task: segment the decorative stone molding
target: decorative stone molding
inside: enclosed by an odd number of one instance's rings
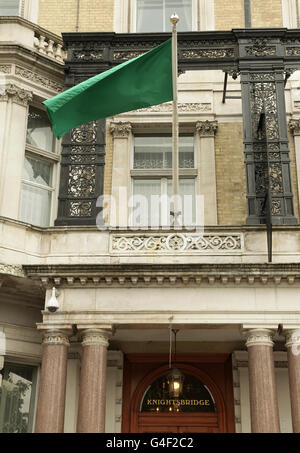
[[[63,84],[61,84],[48,78],[41,75],[26,68],[24,68],[20,66],[16,66],[16,68],[15,73],[23,79],[26,79],[46,88],[57,92],[61,92],[65,89],[64,88]]]
[[[12,69],[12,66],[10,65],[0,65],[0,73],[10,74]]]
[[[199,133],[200,137],[214,137],[217,131],[218,127],[218,122],[216,121],[210,121],[206,120],[208,121],[200,121],[196,123],[196,131]]]
[[[111,331],[110,330],[98,329],[87,329],[82,331],[82,345],[83,347],[88,346],[103,346],[108,347],[109,343],[109,339],[111,335]]]
[[[32,92],[19,87],[15,85],[10,83],[5,86],[4,91],[2,95],[0,93],[0,101],[7,101],[10,99],[14,102],[18,104],[23,106],[27,106],[30,101],[31,101],[33,97],[33,93]]]
[[[286,333],[286,346],[287,348],[291,347],[299,350],[299,355],[300,353],[300,327],[299,329],[287,330]]]
[[[110,131],[114,138],[114,139],[118,139],[122,138],[123,139],[127,139],[129,136],[131,132],[132,128],[131,124],[128,122],[114,122],[110,124]]]
[[[273,347],[274,343],[273,340],[273,336],[275,332],[274,330],[270,329],[250,329],[250,330],[243,331],[245,335],[247,340],[246,339],[246,344],[247,348],[251,347],[252,346],[269,346]]]
[[[243,248],[243,235],[236,233],[231,235],[211,234],[191,234],[174,233],[170,234],[140,234],[129,235],[123,234],[111,234],[111,253],[123,253],[136,252],[140,253],[149,252],[159,253],[170,252],[206,252],[210,251],[223,252],[240,252]]]
[[[23,270],[22,271],[22,266],[5,264],[0,263],[0,274],[7,274],[20,277],[25,277],[25,274]]]
[[[288,124],[289,129],[293,135],[300,135],[300,119],[291,119]]]
[[[212,109],[212,104],[210,103],[178,103],[178,112],[181,113],[195,113],[210,112]],[[138,112],[157,113],[155,112],[162,113],[172,113],[173,109],[173,104],[169,102],[145,108],[139,109],[136,111]]]
[[[70,346],[69,340],[68,338],[68,334],[63,332],[64,331],[56,330],[50,330],[43,333],[43,345],[59,345]]]

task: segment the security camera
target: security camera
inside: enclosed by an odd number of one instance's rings
[[[52,294],[50,298],[46,304],[45,308],[50,312],[53,313],[57,311],[60,307],[59,302],[56,297],[56,289],[54,286],[52,289]]]

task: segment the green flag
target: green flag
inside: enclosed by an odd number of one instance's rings
[[[61,138],[68,131],[78,126],[100,118],[104,118],[125,112],[163,103],[173,99],[172,68],[172,40],[169,39],[162,44],[147,52],[95,76],[44,102],[48,115],[53,126],[53,132],[57,138]]]

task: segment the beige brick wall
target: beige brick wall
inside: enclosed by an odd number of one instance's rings
[[[252,27],[256,28],[261,27],[265,28],[278,27],[282,27],[282,0],[251,0],[251,15]]]
[[[215,30],[230,30],[233,28],[244,28],[244,0],[215,0]]]
[[[96,31],[100,32],[113,31],[114,26],[114,0],[39,0],[39,25],[59,35],[63,32],[76,32],[77,16],[77,8],[79,4],[78,25],[78,32],[91,32]]]
[[[247,209],[246,190],[246,177],[244,160],[243,137],[243,127],[242,123],[219,123],[218,131],[215,140],[216,164],[217,197],[218,219],[218,224],[223,225],[238,225],[245,224],[248,213]]]

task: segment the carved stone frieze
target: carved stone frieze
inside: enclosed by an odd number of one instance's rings
[[[208,121],[200,121],[196,123],[196,129],[200,136],[202,137],[215,136],[216,133],[218,128],[218,122],[216,121],[210,121],[206,120]]]
[[[10,98],[13,102],[23,106],[27,106],[30,101],[31,101],[33,97],[33,93],[32,92],[19,87],[11,83],[9,83],[4,87],[3,94],[0,91],[0,101],[8,101]]]
[[[5,264],[0,263],[0,274],[7,274],[20,277],[25,277],[25,274],[23,270],[22,271],[22,266],[15,265]]]
[[[41,86],[57,92],[61,92],[64,90],[64,86],[61,84],[46,77],[28,69],[20,67],[21,66],[16,66],[16,75],[20,76],[20,77],[31,81]]]
[[[239,233],[228,235],[192,234],[172,233],[174,234],[152,234],[138,235],[114,234],[112,235],[111,250],[112,253],[148,252],[152,251],[153,253],[174,252],[204,252],[213,251],[226,252],[242,251],[242,238]]]
[[[110,123],[110,131],[113,136],[115,139],[120,138],[128,138],[131,132],[132,128],[131,124],[128,122],[112,122],[114,123]]]
[[[217,48],[209,48],[205,49],[183,50],[182,53],[183,58],[188,59],[202,59],[206,58],[209,59],[230,58],[234,57],[234,48],[225,48],[221,49]]]
[[[210,112],[212,109],[212,104],[210,103],[178,103],[178,112],[181,113],[193,113]],[[166,113],[171,113],[173,109],[173,104],[170,102],[166,103],[165,103],[141,109],[138,109],[137,112],[145,112],[149,113],[153,112]]]
[[[0,74],[2,73],[6,74],[10,74],[12,70],[12,66],[10,65],[0,65]]]

